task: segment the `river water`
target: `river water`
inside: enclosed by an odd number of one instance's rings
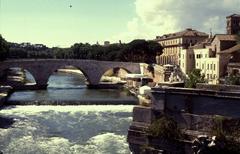
[[[49,85],[48,90],[42,91],[25,91],[13,93],[13,94],[9,99],[10,102],[19,101],[24,103],[24,101],[29,102],[39,101],[44,102],[48,102],[52,100],[66,101],[73,100],[79,103],[80,105],[71,106],[71,105],[60,106],[42,105],[38,106],[34,105],[12,105],[0,110],[0,117],[8,118],[11,124],[4,128],[0,128],[0,151],[7,154],[71,154],[128,154],[130,153],[126,139],[127,131],[132,119],[132,113],[133,105],[124,105],[137,100],[132,96],[128,96],[125,92],[118,90],[93,90],[87,89],[84,85],[84,81],[82,76],[77,75],[59,74],[54,74],[49,80]],[[81,105],[82,100],[85,101],[94,100],[94,101],[99,100],[100,102],[109,101],[115,102],[116,101],[122,100],[122,105],[99,105]]]

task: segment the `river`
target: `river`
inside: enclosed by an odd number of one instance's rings
[[[39,91],[26,91],[16,92],[9,98],[9,102],[19,101],[22,102],[33,102],[32,104],[37,101],[44,102],[47,104],[53,100],[58,100],[62,102],[69,101],[76,101],[78,105],[66,105],[62,106],[42,105],[12,105],[0,110],[0,116],[9,119],[10,125],[4,128],[0,128],[0,151],[7,154],[69,154],[129,154],[130,152],[126,141],[127,131],[132,119],[132,113],[133,105],[124,105],[137,100],[133,96],[129,96],[125,92],[118,90],[100,90],[86,89],[83,77],[78,75],[60,74],[59,73],[52,76],[49,80],[49,86],[47,90]],[[95,105],[96,103],[90,105],[80,105],[82,101],[91,103],[91,101],[96,102],[97,100],[102,103],[105,104],[104,101],[113,102],[112,105]],[[121,105],[114,105],[114,102],[118,102],[122,100]]]

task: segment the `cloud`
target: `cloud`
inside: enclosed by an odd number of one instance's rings
[[[136,16],[132,20],[127,23],[127,31],[121,33],[113,38],[114,39],[118,38],[127,41],[138,38],[154,39],[155,36],[178,31],[182,30],[186,28],[192,28],[209,33],[210,29],[212,29],[213,33],[225,33],[226,21],[226,16],[235,13],[240,13],[239,8],[240,4],[240,0],[197,0],[199,1],[191,0],[135,0],[135,4]]]

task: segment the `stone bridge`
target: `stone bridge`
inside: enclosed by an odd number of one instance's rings
[[[0,73],[9,68],[13,68],[15,67],[22,68],[30,72],[34,78],[36,82],[37,87],[47,87],[48,80],[51,75],[58,69],[63,68],[66,66],[73,66],[77,68],[82,71],[88,81],[89,85],[98,85],[103,74],[110,69],[117,68],[121,68],[125,70],[130,73],[140,73],[140,67],[139,63],[123,62],[101,61],[91,60],[87,60],[65,59],[20,59],[18,60],[9,60],[1,62],[0,63]]]

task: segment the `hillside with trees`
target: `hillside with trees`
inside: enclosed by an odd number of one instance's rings
[[[1,50],[1,59],[7,50],[5,58],[12,59],[24,59],[22,58],[39,59],[51,58],[56,59],[87,59],[107,61],[115,61],[134,62],[138,62],[155,63],[155,58],[157,54],[161,54],[163,49],[159,43],[153,41],[149,41],[138,39],[140,40],[134,40],[129,43],[123,44],[111,44],[106,46],[102,46],[97,44],[92,45],[87,43],[76,43],[68,48],[61,48],[57,47],[49,48],[43,44],[39,44],[21,43],[22,44],[14,43],[7,43],[1,36],[1,48],[4,46]],[[5,47],[5,46],[9,46],[9,50]],[[2,41],[3,43],[4,45],[2,45]]]

